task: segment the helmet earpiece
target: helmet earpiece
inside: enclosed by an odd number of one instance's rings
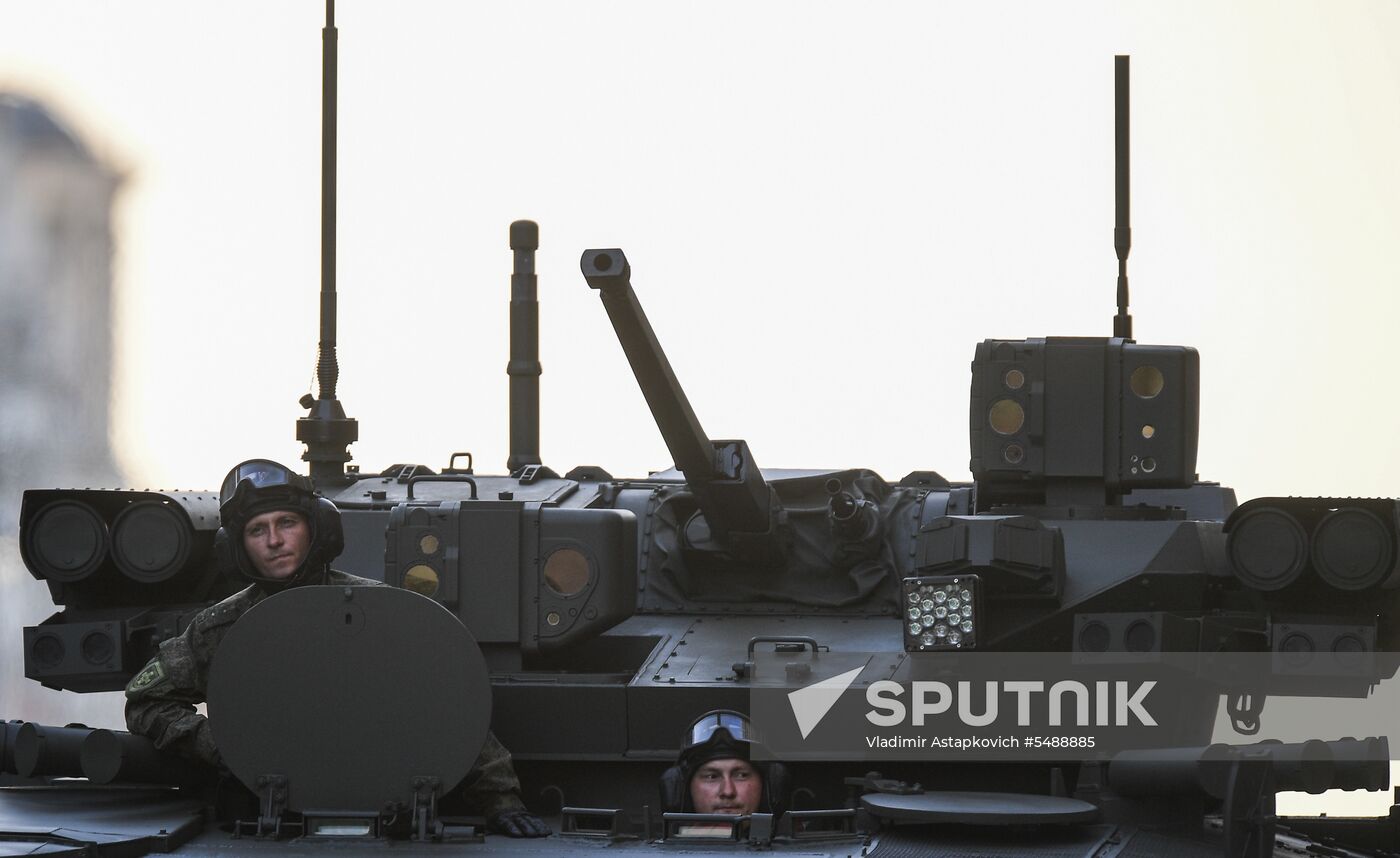
[[[663,812],[689,812],[689,780],[684,770],[678,765],[674,765],[665,770],[661,776],[658,783],[660,798],[660,806]]]
[[[329,564],[343,552],[345,544],[342,520],[338,509],[330,500],[317,496],[312,524],[314,529],[312,553],[319,564]]]
[[[768,812],[780,815],[787,810],[787,797],[790,793],[790,776],[786,765],[780,761],[774,761],[757,765],[764,779],[763,790]]]
[[[226,527],[220,526],[215,535],[213,550],[217,569],[220,574],[239,573],[239,564],[232,548]]]

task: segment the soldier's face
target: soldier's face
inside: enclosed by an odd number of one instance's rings
[[[244,528],[243,537],[245,551],[259,574],[264,577],[274,579],[287,578],[299,568],[309,552],[311,537],[309,522],[302,514],[289,510],[276,510],[258,515],[248,521]]]
[[[690,787],[692,802],[697,813],[740,815],[750,814],[756,811],[759,805],[762,786],[762,777],[749,762],[741,759],[722,759],[710,761],[702,765],[691,778]]]

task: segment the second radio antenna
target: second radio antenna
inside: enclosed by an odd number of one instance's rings
[[[1117,294],[1117,313],[1114,318],[1113,336],[1117,338],[1132,339],[1132,319],[1128,312],[1129,296],[1127,261],[1131,245],[1129,178],[1129,55],[1116,55],[1115,60],[1115,92],[1116,100],[1115,123],[1116,205],[1116,220],[1114,232],[1114,245],[1118,261]]]

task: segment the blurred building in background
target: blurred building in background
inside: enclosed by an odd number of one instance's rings
[[[122,718],[119,694],[78,695],[47,690],[23,677],[22,630],[55,612],[47,587],[29,574],[20,560],[17,537],[21,496],[25,488],[118,486],[121,481],[109,440],[113,342],[113,203],[123,176],[100,162],[53,113],[33,99],[0,92],[0,695],[2,719],[22,713],[27,719],[57,723],[83,719],[95,726],[119,726]]]
[[[16,531],[19,498],[25,487],[116,484],[118,475],[108,439],[112,373],[113,203],[122,176],[96,160],[89,151],[44,105],[17,95],[0,93],[0,534]]]

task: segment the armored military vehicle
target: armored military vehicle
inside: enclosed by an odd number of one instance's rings
[[[479,473],[470,453],[451,453],[443,467],[401,462],[371,471],[349,463],[359,428],[337,398],[333,156],[326,160],[320,386],[296,426],[313,482],[342,511],[347,545],[336,567],[391,585],[381,588],[299,587],[268,599],[234,626],[211,676],[209,714],[229,772],[203,772],[124,732],[7,721],[0,736],[0,850],[13,854],[302,853],[390,842],[401,851],[731,853],[753,849],[827,855],[1370,855],[1400,850],[1396,819],[1278,818],[1278,791],[1385,790],[1390,778],[1385,730],[1351,736],[1355,707],[1379,696],[1397,668],[1388,614],[1397,594],[1397,502],[1389,499],[1258,498],[1239,505],[1231,489],[1196,478],[1200,360],[1193,348],[1136,343],[1128,310],[1127,57],[1116,60],[1118,104],[1118,308],[1111,336],[984,340],[974,348],[969,415],[972,483],[918,470],[892,482],[867,469],[767,469],[744,440],[709,438],[647,319],[626,253],[616,247],[582,251],[582,282],[597,292],[675,465],[640,477],[616,477],[597,464],[554,470],[540,453],[534,222],[511,224],[510,454],[505,474]],[[214,558],[218,499],[209,492],[37,488],[25,493],[21,518],[22,557],[62,610],[23,631],[26,676],[47,686],[82,692],[120,689],[193,614],[244,585]],[[664,784],[687,724],[712,709],[748,712],[771,760],[772,811],[731,817],[687,813]],[[557,834],[542,841],[505,841],[460,812],[457,794],[489,726],[512,752],[528,806],[551,819]],[[327,16],[327,152],[334,155],[334,18]],[[1259,741],[1270,721],[1302,720],[1305,736]],[[1216,742],[1221,708],[1240,741]],[[1344,702],[1341,710],[1292,709],[1295,701]]]

